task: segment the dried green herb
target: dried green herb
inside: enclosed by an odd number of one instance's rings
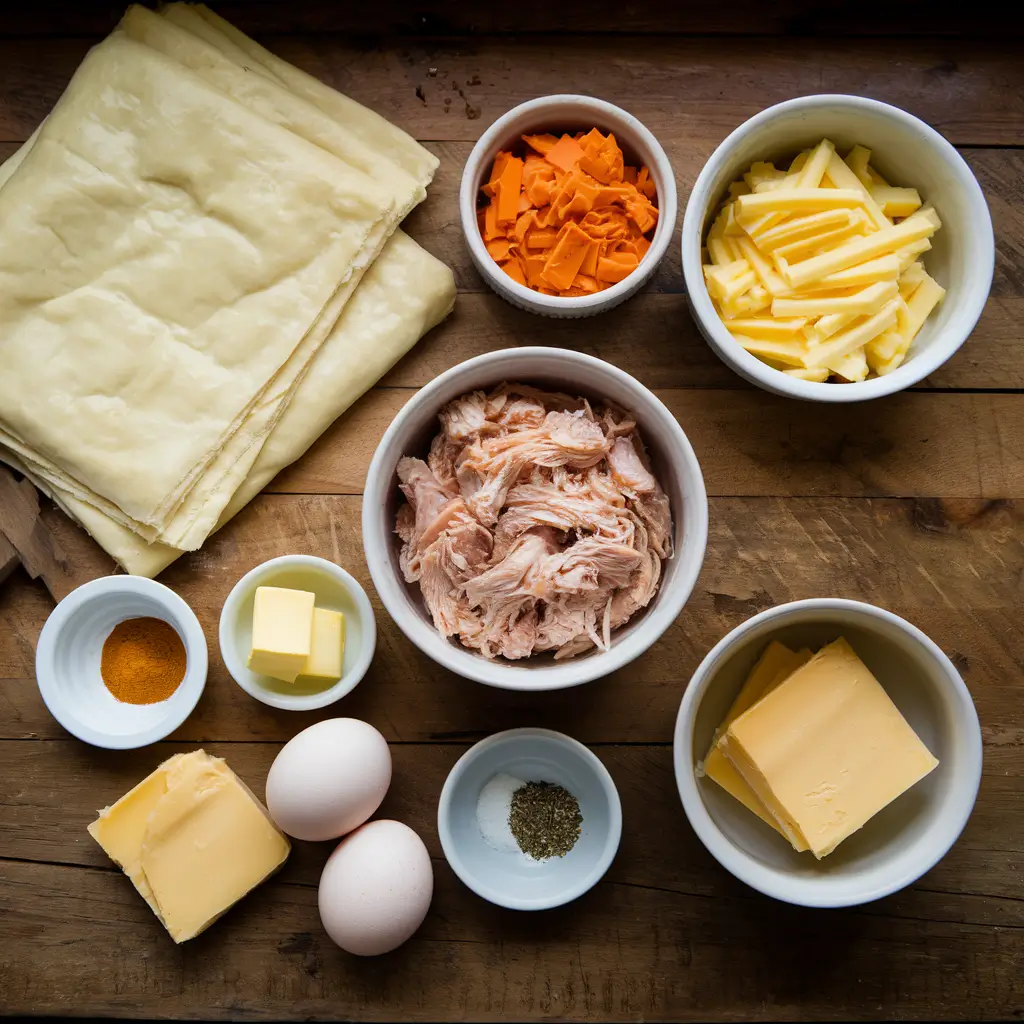
[[[540,860],[552,857],[562,857],[572,849],[580,835],[582,820],[578,802],[574,796],[561,786],[544,782],[527,782],[512,795],[509,826],[521,850],[531,857]]]

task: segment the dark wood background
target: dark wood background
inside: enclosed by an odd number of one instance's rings
[[[1024,1013],[1024,538],[1019,500],[1024,494],[1024,69],[1020,17],[1001,5],[746,3],[434,3],[225,0],[218,10],[281,54],[412,131],[442,158],[429,200],[408,219],[409,232],[455,269],[460,292],[456,312],[223,532],[161,577],[195,607],[211,643],[211,678],[197,710],[169,742],[131,753],[100,752],[68,737],[46,713],[33,680],[34,641],[53,604],[42,586],[17,573],[0,590],[0,1012],[201,1018],[528,1019],[667,1019],[1020,1018]],[[715,359],[689,320],[675,245],[648,291],[600,319],[563,324],[519,313],[485,290],[464,252],[455,204],[461,166],[480,130],[515,102],[554,91],[582,91],[610,99],[638,115],[666,145],[684,199],[703,163],[728,131],[766,105],[805,93],[846,90],[888,100],[928,120],[957,145],[985,188],[997,231],[997,264],[992,296],[977,331],[957,356],[913,391],[863,406],[827,408],[782,400],[748,387]],[[219,605],[241,573],[274,554],[309,551],[337,559],[369,586],[359,535],[360,493],[368,459],[387,422],[414,390],[457,361],[486,350],[530,342],[569,346],[612,360],[660,392],[689,434],[705,472],[712,512],[707,560],[690,605],[660,643],[628,669],[581,689],[536,696],[495,691],[455,678],[418,654],[379,607],[379,652],[367,678],[350,698],[317,716],[281,713],[254,702],[231,682],[215,650]],[[871,600],[916,622],[950,654],[973,690],[985,737],[985,770],[977,808],[961,840],[936,868],[905,892],[853,911],[809,911],[765,900],[720,869],[686,825],[672,778],[671,734],[685,682],[711,645],[754,611],[809,595]],[[299,844],[286,869],[198,939],[176,949],[138,895],[84,832],[93,816],[171,753],[204,745],[260,790],[276,750],[301,727],[332,712],[366,718],[391,740],[396,774],[382,813],[406,821],[424,837],[435,861],[436,899],[421,932],[394,955],[359,961],[333,947],[318,925],[315,883],[331,844]],[[445,865],[435,831],[436,802],[445,775],[467,746],[490,732],[517,725],[549,725],[592,745],[619,785],[626,820],[621,851],[605,880],[572,906],[534,916],[500,910],[471,895]],[[121,5],[41,1],[0,11],[0,158],[10,154],[51,108],[88,46],[116,22]],[[110,571],[109,562],[52,508],[45,515],[84,577]]]

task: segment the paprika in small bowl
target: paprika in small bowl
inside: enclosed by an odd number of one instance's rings
[[[163,584],[138,576],[117,575],[97,579],[78,588],[60,602],[43,627],[37,647],[36,672],[40,692],[50,713],[69,732],[92,745],[112,749],[135,749],[165,738],[189,716],[205,687],[208,665],[207,645],[201,626],[187,603]]]

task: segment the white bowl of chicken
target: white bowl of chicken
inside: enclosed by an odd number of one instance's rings
[[[700,467],[685,433],[666,406],[636,379],[598,358],[559,349],[527,347],[489,353],[454,366],[421,390],[402,409],[383,436],[369,467],[361,523],[369,571],[383,604],[406,636],[436,662],[467,678],[508,690],[549,690],[583,684],[625,666],[657,641],[680,613],[700,573],[707,539],[707,499]]]

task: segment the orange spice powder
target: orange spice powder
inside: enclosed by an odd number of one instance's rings
[[[115,698],[124,703],[141,705],[159,702],[168,699],[184,679],[187,663],[186,651],[181,637],[169,623],[154,617],[141,617],[123,621],[114,627],[104,643],[101,658],[101,673],[104,683]]]

